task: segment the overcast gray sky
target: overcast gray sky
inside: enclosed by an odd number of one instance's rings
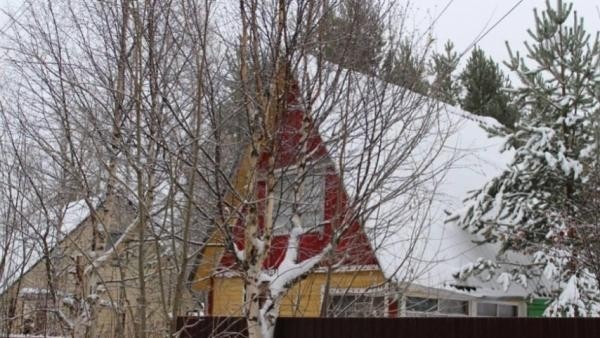
[[[440,49],[448,38],[455,43],[457,51],[462,52],[473,42],[480,33],[490,27],[509,11],[519,1],[515,0],[456,0],[452,1],[448,0],[413,0],[413,9],[417,14],[415,20],[416,25],[425,27],[440,14],[446,5],[450,3],[449,7],[440,17],[433,29],[438,40],[437,44]],[[505,61],[508,57],[504,41],[508,41],[513,49],[524,50],[523,41],[528,38],[526,30],[533,27],[534,20],[533,11],[534,7],[545,8],[545,0],[525,0],[479,42],[479,46],[492,56],[498,62]],[[583,15],[585,24],[589,32],[595,32],[600,30],[600,15],[599,11],[600,0],[573,0],[574,8],[579,15]],[[552,5],[556,4],[556,0],[550,0]]]
[[[450,39],[455,43],[457,51],[462,52],[476,39],[479,34],[489,28],[508,12],[519,0],[411,0],[413,14],[413,25],[422,30],[427,29],[435,18],[440,14],[446,5],[450,4],[446,10],[435,23],[433,31],[437,39],[436,46],[441,49],[446,40]],[[521,4],[484,37],[478,44],[499,63],[508,58],[504,42],[508,40],[512,47],[517,50],[523,50],[523,41],[528,38],[526,30],[533,26],[533,7],[543,8],[546,0],[524,0]],[[590,32],[600,31],[600,0],[573,0],[574,6],[579,13],[585,17],[586,26]],[[19,9],[23,0],[0,0],[0,8],[6,11],[13,12]],[[5,26],[7,19],[5,14],[0,14],[0,28]],[[553,5],[557,0],[550,0]],[[221,1],[236,1],[234,0],[217,0]]]

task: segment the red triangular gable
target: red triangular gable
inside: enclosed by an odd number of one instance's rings
[[[302,134],[301,131],[303,119],[309,119],[310,131],[309,138],[307,142],[307,151],[312,154],[313,160],[327,158],[328,152],[322,139],[310,116],[307,115],[299,102],[299,91],[297,86],[293,86],[287,97],[288,103],[288,110],[280,116],[277,126],[278,144],[278,150],[275,156],[275,168],[284,168],[297,164]],[[339,229],[340,225],[335,222],[336,216],[345,213],[340,209],[345,207],[348,196],[333,164],[328,164],[325,173],[324,219],[326,223],[321,231],[307,233],[302,235],[300,241],[299,262],[309,258],[320,252],[331,240],[335,229]],[[354,222],[343,231],[335,247],[332,263],[350,266],[357,266],[376,265],[377,261],[368,239],[362,228],[358,222]],[[288,235],[281,235],[272,237],[270,252],[264,268],[269,269],[277,268],[284,256],[288,240]],[[233,236],[238,248],[243,249],[244,224],[241,220],[234,227]],[[226,252],[221,259],[219,271],[234,268],[235,260],[233,252]],[[259,167],[266,167],[267,155],[262,153]],[[258,182],[258,194],[264,194],[264,183]]]

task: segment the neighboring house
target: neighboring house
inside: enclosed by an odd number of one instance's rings
[[[0,294],[1,325],[0,332],[4,333],[78,337],[118,337],[131,336],[137,313],[136,304],[139,296],[138,241],[139,225],[135,205],[127,199],[116,195],[101,200],[97,199],[74,201],[57,210],[55,214],[28,217],[28,222],[36,220],[42,224],[28,224],[26,230],[36,234],[48,229],[45,241],[33,235],[29,240],[25,237],[21,238],[23,244],[12,248],[10,255],[12,264],[2,276]],[[147,299],[146,316],[150,335],[162,336],[171,329],[157,323],[165,323],[161,316],[169,316],[160,301],[161,287],[167,286],[167,292],[171,292],[170,286],[175,284],[173,274],[168,274],[173,267],[167,264],[162,267],[162,283],[157,274],[155,245],[148,245],[144,252],[144,271]],[[186,302],[192,299],[187,294]]]
[[[479,188],[490,178],[497,174],[506,166],[513,154],[500,152],[505,140],[499,137],[489,137],[485,128],[499,126],[492,118],[479,117],[454,107],[439,104],[439,123],[451,129],[442,151],[434,162],[434,167],[448,169],[437,172],[435,197],[429,206],[430,212],[422,230],[409,227],[383,235],[377,232],[370,218],[349,227],[342,235],[329,260],[333,265],[324,263],[289,290],[281,307],[281,316],[470,316],[514,317],[527,315],[527,299],[529,291],[513,283],[508,285],[504,277],[492,276],[487,281],[472,277],[466,280],[457,280],[455,275],[478,261],[494,260],[497,249],[491,244],[480,244],[477,238],[451,224],[445,224],[445,210],[460,208],[469,191]],[[312,148],[311,166],[303,186],[306,203],[313,205],[302,217],[316,217],[319,226],[303,235],[300,242],[300,260],[312,256],[326,245],[335,229],[336,209],[347,201],[351,182],[342,182],[334,164],[336,158],[328,147],[328,138],[336,133],[331,130],[337,122],[334,116],[314,127],[308,142]],[[216,316],[241,315],[243,310],[243,282],[235,266],[236,262],[234,254],[226,249],[222,233],[217,230],[205,245],[199,258],[196,273],[190,277],[194,292],[206,294],[206,314]],[[294,97],[289,99],[290,108],[282,114],[278,128],[280,151],[283,155],[278,156],[275,165],[281,172],[277,189],[283,202],[286,198],[286,182],[292,181],[294,174],[294,150],[297,146],[297,133],[306,112]],[[274,222],[275,234],[266,268],[277,269],[284,253],[287,239],[285,225],[290,215],[284,206],[279,206]],[[258,169],[248,167],[249,147],[238,165],[237,171],[232,180],[235,187],[243,187],[248,171]],[[244,225],[239,221],[230,225],[235,241],[241,242]],[[391,201],[384,207],[395,208],[395,201]],[[425,137],[423,146],[425,151],[429,139]],[[397,203],[402,203],[402,196],[398,196]],[[415,244],[407,249],[407,242]],[[510,257],[519,261],[524,257]]]

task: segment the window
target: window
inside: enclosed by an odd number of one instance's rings
[[[296,171],[282,172],[277,180],[274,192],[275,203],[274,208],[275,219],[274,220],[274,229],[276,234],[288,233],[292,226],[291,219],[293,215],[293,208],[295,204],[301,216],[302,226],[309,230],[315,230],[322,225],[323,219],[324,197],[324,175],[313,170],[308,169],[308,173],[300,177]],[[299,184],[300,185],[297,200],[295,200],[294,188]]]
[[[99,251],[104,250],[104,238],[105,240],[103,233],[97,229],[97,225],[95,224],[94,223],[92,235],[91,251]]]
[[[106,250],[108,250],[112,249],[115,244],[116,244],[123,234],[121,231],[111,231],[108,238],[107,237]]]
[[[23,313],[23,333],[30,334],[41,334],[46,332],[46,326],[51,322],[50,320],[51,310],[48,310],[50,291],[46,289],[24,288],[20,290],[19,295],[23,301],[21,310]],[[57,295],[61,296],[66,295],[57,290],[56,289]]]
[[[441,299],[438,302],[438,310],[440,313],[449,314],[468,315],[468,301],[453,300]]]
[[[418,297],[406,297],[406,311],[408,316],[465,316],[469,314],[467,301],[446,299],[441,299]]]
[[[506,304],[486,303],[477,303],[477,316],[486,317],[518,317],[518,307],[515,305]]]
[[[385,296],[369,295],[343,294],[345,295],[334,295],[330,296],[327,309],[328,316],[335,317],[382,317],[386,316]]]
[[[437,299],[424,298],[418,297],[406,297],[406,308],[407,312],[437,312],[438,303]]]

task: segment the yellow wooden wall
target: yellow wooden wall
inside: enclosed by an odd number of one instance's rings
[[[286,295],[281,307],[281,316],[287,316],[310,317],[319,316],[321,308],[321,297],[323,288],[326,282],[327,277],[326,273],[313,273],[292,288]],[[223,278],[214,278],[213,283],[213,299],[214,303],[212,308],[214,316],[229,316],[242,314],[243,296],[243,281],[239,278]],[[373,286],[377,286],[384,282],[384,278],[380,270],[372,270],[370,271],[337,272],[331,276],[331,288],[335,289],[364,288]]]

